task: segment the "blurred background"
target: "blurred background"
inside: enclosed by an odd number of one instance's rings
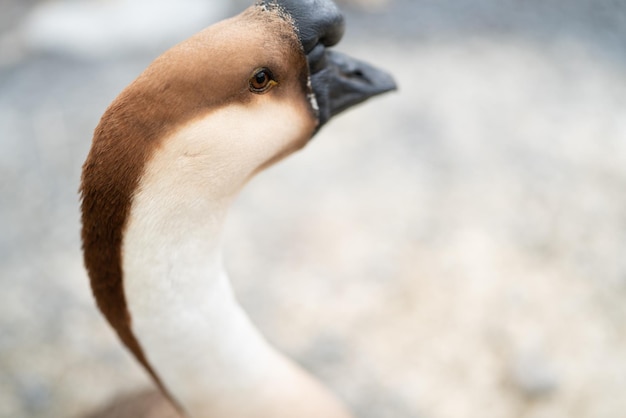
[[[303,151],[258,176],[237,200],[228,222],[225,257],[241,303],[272,342],[322,379],[362,418],[532,418],[622,418],[626,410],[626,24],[626,3],[616,0],[342,0],[348,31],[339,49],[392,71],[401,89],[351,110],[327,125]],[[0,417],[78,417],[118,395],[151,385],[145,374],[127,354],[94,306],[80,256],[77,192],[81,166],[90,145],[92,132],[106,106],[160,52],[209,24],[248,6],[244,0],[127,0],[73,1],[0,0],[0,371]]]

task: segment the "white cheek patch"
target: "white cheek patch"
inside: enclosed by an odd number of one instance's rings
[[[147,166],[142,182],[162,185],[159,187],[172,187],[170,197],[180,203],[184,201],[183,192],[190,197],[207,196],[215,200],[236,194],[249,178],[274,157],[282,155],[288,150],[294,150],[300,148],[298,144],[306,143],[313,133],[316,122],[308,108],[308,102],[300,97],[294,100],[278,99],[269,95],[258,96],[253,104],[233,104],[214,110],[202,117],[191,121],[163,140],[162,144]]]

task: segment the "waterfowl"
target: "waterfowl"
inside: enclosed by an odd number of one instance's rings
[[[116,333],[182,416],[213,418],[313,417],[346,418],[351,415],[321,384],[265,341],[236,301],[221,261],[220,242],[223,221],[231,201],[254,174],[304,146],[331,117],[365,99],[396,88],[391,76],[367,64],[327,49],[340,41],[345,27],[343,17],[331,0],[284,0],[259,2],[237,16],[215,24],[164,53],[118,96],[100,119],[81,178],[83,257],[97,304]]]

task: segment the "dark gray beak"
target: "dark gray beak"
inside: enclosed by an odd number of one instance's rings
[[[311,74],[312,86],[318,103],[320,126],[327,122],[330,118],[351,107],[377,95],[396,89],[396,83],[389,74],[364,62],[335,51],[326,51],[326,62],[323,69],[315,73]]]
[[[343,16],[332,0],[267,0],[263,2],[276,4],[292,16],[298,30],[298,34],[309,64],[312,88],[317,101],[318,109],[319,128],[335,115],[374,96],[396,89],[396,84],[389,74],[366,63],[337,52],[329,51],[328,48],[338,43],[343,35],[345,26]]]

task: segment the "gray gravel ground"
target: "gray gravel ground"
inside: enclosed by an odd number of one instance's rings
[[[626,5],[620,1],[461,1],[390,0],[365,9],[347,1],[348,33],[341,49],[390,69],[396,75],[401,91],[352,110],[328,125],[305,150],[255,178],[237,202],[227,224],[226,260],[241,301],[267,337],[325,381],[363,418],[544,418],[622,418],[626,410],[626,95]],[[82,265],[78,236],[78,178],[93,129],[106,106],[154,57],[154,45],[142,52],[86,59],[64,53],[25,49],[13,36],[30,3],[4,0],[0,4],[0,46],[0,176],[0,417],[72,417],[96,407],[115,395],[148,385],[148,379],[119,344],[94,307]]]

